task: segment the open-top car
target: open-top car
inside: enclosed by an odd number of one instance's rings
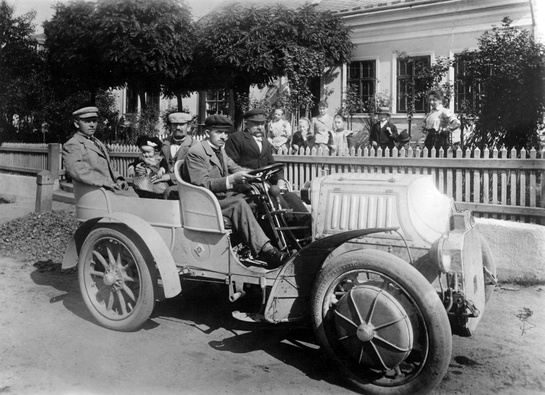
[[[257,290],[261,298],[260,308],[254,311],[234,311],[232,316],[243,320],[275,323],[310,320],[321,348],[342,375],[360,392],[372,394],[421,394],[431,391],[445,375],[451,358],[452,334],[471,336],[482,316],[486,302],[495,284],[495,264],[490,250],[482,238],[470,212],[457,212],[452,200],[437,190],[431,176],[400,174],[336,174],[315,178],[302,189],[301,196],[311,211],[303,225],[292,226],[289,219],[298,214],[278,206],[280,189],[266,181],[284,165],[276,164],[252,171],[257,176],[246,193],[254,204],[257,218],[280,249],[291,253],[286,263],[274,270],[268,270],[239,242],[222,215],[217,198],[207,189],[186,183],[180,178],[181,161],[176,166],[179,201],[145,199],[117,196],[106,190],[74,182],[76,216],[81,223],[65,253],[63,268],[78,266],[79,284],[86,306],[101,326],[120,331],[138,330],[150,316],[156,301],[178,295],[185,280],[228,284],[228,299],[233,302],[245,296],[249,289]]]

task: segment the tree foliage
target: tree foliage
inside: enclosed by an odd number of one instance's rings
[[[467,50],[458,56],[458,61],[466,61],[466,75],[463,82],[478,89],[479,96],[475,106],[466,107],[470,115],[476,116],[476,131],[469,142],[482,146],[504,146],[509,149],[538,147],[537,125],[542,118],[545,105],[545,46],[535,41],[529,31],[518,27],[511,26],[512,21],[508,18],[504,18],[501,27],[495,27],[490,31],[485,32],[478,40],[478,49],[474,51]]]
[[[144,108],[143,92],[159,93],[166,84],[172,84],[185,75],[192,60],[193,49],[196,41],[193,23],[189,9],[185,2],[178,0],[158,0],[151,2],[147,0],[100,0],[97,7],[96,16],[97,30],[94,35],[95,42],[103,51],[102,56],[110,71],[115,75],[122,76],[123,81],[139,93]]]
[[[194,66],[186,81],[186,86],[189,90],[226,89],[234,89],[237,96],[247,96],[250,85],[265,86],[280,76],[286,76],[289,82],[292,107],[308,104],[313,100],[308,83],[312,77],[321,77],[326,68],[335,66],[347,61],[353,48],[348,29],[339,18],[329,13],[316,11],[310,4],[293,10],[281,5],[259,7],[250,7],[236,3],[204,18],[199,29],[199,38],[196,49]],[[235,101],[242,101],[236,96]]]
[[[159,93],[163,85],[176,80],[184,75],[192,58],[195,36],[190,12],[183,0],[157,0],[152,2],[145,0],[99,0],[96,4],[79,0],[66,4],[58,4],[52,20],[44,24],[48,57],[55,77],[62,81],[68,79],[75,89],[84,89],[93,95],[100,88],[113,88],[127,85],[139,93],[143,109],[147,108],[144,93]]]
[[[96,29],[95,12],[95,4],[90,2],[78,1],[67,4],[57,3],[55,7],[55,13],[50,21],[44,22],[44,32],[46,36],[45,46],[47,53],[47,59],[52,77],[56,82],[55,86],[57,95],[67,97],[83,90],[94,96],[99,88],[105,89],[123,85],[121,81],[110,73],[103,61],[102,50],[93,38]],[[90,100],[94,103],[94,99]]]
[[[41,97],[44,62],[41,56],[36,50],[36,40],[31,37],[34,32],[33,22],[35,15],[34,11],[17,17],[14,14],[14,7],[3,0],[0,4],[0,131],[2,140],[22,132],[35,128],[35,113],[40,107],[39,98]]]

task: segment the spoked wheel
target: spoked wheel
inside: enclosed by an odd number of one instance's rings
[[[446,373],[450,361],[452,345],[452,336],[447,314],[436,292],[420,273],[406,262],[388,253],[374,250],[359,250],[341,255],[327,265],[319,274],[311,300],[314,329],[321,347],[338,370],[361,392],[367,394],[424,394],[432,390],[441,380]]]
[[[132,331],[137,329],[150,317],[155,304],[153,284],[149,269],[139,249],[131,239],[112,226],[104,226],[91,231],[87,237],[80,252],[78,275],[80,288],[85,304],[95,319],[103,326],[110,329],[122,331]]]

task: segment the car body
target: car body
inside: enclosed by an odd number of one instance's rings
[[[279,247],[293,253],[288,261],[278,269],[268,271],[236,241],[236,237],[225,225],[217,199],[209,190],[186,183],[179,176],[181,163],[176,164],[180,201],[142,199],[117,196],[103,189],[75,183],[76,215],[81,224],[65,252],[63,268],[78,266],[78,277],[84,301],[98,323],[110,329],[125,331],[137,330],[150,317],[155,301],[179,295],[185,280],[228,284],[228,300],[235,301],[245,296],[249,288],[260,289],[262,301],[259,311],[233,312],[236,319],[274,323],[311,320],[321,348],[341,374],[361,393],[388,394],[429,392],[444,377],[450,361],[453,333],[468,336],[474,332],[495,282],[495,268],[492,256],[469,212],[456,213],[453,201],[437,191],[431,176],[400,174],[334,174],[313,179],[300,193],[311,209],[309,226],[291,227],[285,219],[289,211],[275,205],[277,191],[267,183],[268,178],[283,167],[278,164],[255,170],[258,177],[249,194],[258,202],[260,219],[270,226],[269,231]]]

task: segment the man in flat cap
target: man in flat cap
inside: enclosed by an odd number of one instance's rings
[[[116,193],[132,196],[137,196],[134,192],[129,190],[128,184],[125,180],[112,166],[108,151],[102,142],[99,141],[94,135],[97,129],[98,121],[98,108],[94,107],[83,107],[73,113],[75,127],[78,129],[74,136],[63,145],[63,158],[66,170],[72,179],[82,183],[105,188]]]
[[[233,127],[231,119],[223,115],[213,115],[206,118],[205,123],[205,133],[208,139],[197,144],[189,149],[182,168],[182,175],[183,179],[195,185],[207,188],[217,196],[223,216],[230,218],[234,230],[239,235],[244,243],[249,246],[254,256],[264,260],[268,264],[267,268],[274,269],[280,266],[288,258],[289,254],[281,251],[273,246],[254,216],[252,210],[244,198],[245,195],[232,191],[239,185],[254,177],[248,173],[249,170],[238,165],[226,155],[223,149],[229,133]]]
[[[265,136],[265,125],[267,118],[266,111],[262,109],[254,109],[245,113],[243,116],[245,120],[245,129],[234,133],[229,136],[225,146],[225,151],[229,157],[240,166],[252,169],[256,169],[276,163],[273,154],[273,148]],[[291,192],[286,192],[281,195],[281,205],[286,208],[290,208],[296,212],[309,212],[299,197],[295,194]],[[278,172],[271,177],[270,182],[279,186],[280,190],[285,190],[286,188],[283,172]],[[298,219],[303,220],[304,216],[300,215]]]

